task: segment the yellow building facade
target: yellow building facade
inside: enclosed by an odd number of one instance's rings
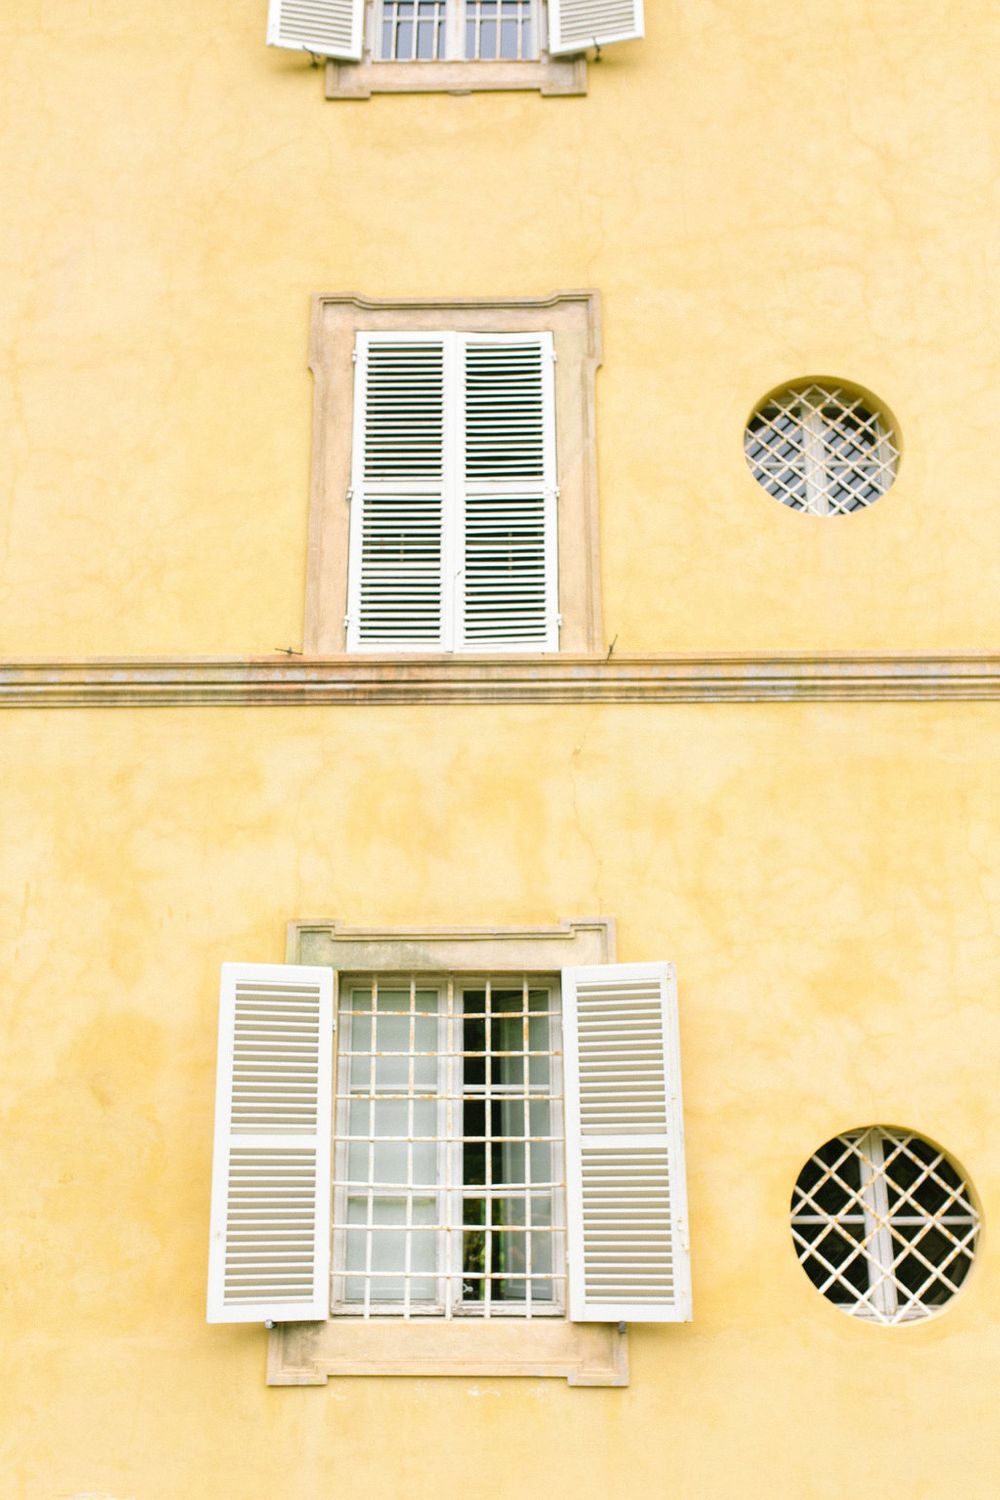
[[[5,379],[1,382],[4,570],[0,601],[3,828],[6,1430],[0,1492],[17,1500],[383,1495],[428,1500],[488,1486],[531,1497],[831,1500],[849,1488],[914,1500],[996,1496],[998,1121],[997,530],[991,456],[997,427],[995,18],[986,3],[751,7],[732,0],[648,0],[643,37],[570,56],[552,89],[503,90],[364,92],[350,68],[267,45],[259,0],[162,6],[14,0],[3,23]],[[280,1384],[279,1332],[204,1322],[220,965],[302,959],[295,923],[336,923],[371,934],[535,933],[600,918],[619,962],[675,965],[684,1089],[693,1321],[628,1323],[626,1382],[589,1387],[539,1375],[361,1373]],[[493,329],[556,328],[561,650],[351,650],[347,496],[353,375],[326,368],[321,311],[340,300],[407,329]],[[969,1275],[935,1315],[885,1327],[821,1297],[799,1263],[788,1209],[801,1168],[826,1141],[871,1126],[912,1133],[949,1153],[981,1221]],[[746,425],[768,394],[804,381],[843,386],[882,411],[896,451],[886,491],[846,516],[798,513],[757,483],[743,452]]]

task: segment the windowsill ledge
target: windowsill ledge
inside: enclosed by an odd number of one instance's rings
[[[563,1378],[572,1386],[625,1386],[629,1384],[628,1335],[612,1323],[577,1323],[554,1318],[483,1321],[397,1320],[368,1320],[341,1318],[319,1323],[277,1324],[268,1334],[267,1385],[323,1385],[330,1376],[425,1376]]]
[[[436,93],[467,94],[475,92],[537,91],[546,96],[571,96],[587,94],[587,61],[584,55],[567,58],[517,62],[451,61],[425,62],[379,62],[367,57],[359,62],[326,60],[325,93],[327,99],[366,99],[376,93]]]

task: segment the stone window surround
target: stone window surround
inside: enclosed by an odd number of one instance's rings
[[[309,363],[315,382],[304,644],[306,655],[347,655],[346,632],[350,476],[353,427],[355,335],[367,331],[552,332],[556,354],[556,422],[557,438],[560,653],[593,653],[603,650],[600,590],[596,455],[595,380],[601,361],[600,301],[597,291],[559,291],[545,298],[479,299],[373,299],[351,294],[317,294],[313,299]],[[468,659],[470,653],[447,653],[447,660]]]
[[[323,1385],[330,1376],[375,1375],[529,1376],[562,1378],[576,1386],[622,1386],[628,1384],[628,1332],[616,1324],[570,1322],[567,1318],[474,1320],[451,1320],[382,1318],[370,1320],[331,1317],[324,1322],[274,1324],[269,1333],[267,1376],[268,1385]],[[615,925],[610,918],[565,920],[554,926],[513,928],[395,929],[356,929],[334,921],[292,921],[288,928],[286,961],[292,963],[329,965],[339,972],[400,971],[489,973],[516,972],[556,972],[566,966],[615,962]]]
[[[375,56],[377,0],[367,0],[362,60],[354,61],[326,59],[325,90],[326,99],[367,99],[374,93],[441,93],[464,94],[487,91],[537,91],[546,96],[586,95],[587,91],[587,64],[586,55],[552,58],[545,48],[544,5],[540,3],[541,46],[538,60],[522,61],[452,60],[427,62],[407,61],[379,61]]]

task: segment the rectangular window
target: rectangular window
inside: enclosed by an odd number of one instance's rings
[[[535,59],[539,56],[536,0],[381,0],[378,25],[378,58],[383,61],[437,61],[441,60],[516,61]]]
[[[358,334],[355,352],[355,425],[352,469],[347,644],[350,650],[557,650],[559,642],[556,542],[556,441],[552,334],[482,334],[451,332]]]
[[[339,1315],[471,1317],[562,1315],[565,1308],[565,1194],[559,985],[556,979],[527,975],[480,979],[369,976],[341,981],[335,1104],[333,1311]]]

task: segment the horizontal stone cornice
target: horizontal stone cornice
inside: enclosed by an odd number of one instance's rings
[[[361,705],[423,703],[660,703],[979,700],[1000,700],[1000,655],[874,656],[850,655],[533,657],[507,658],[435,657],[307,657],[282,655],[264,657],[186,657],[29,660],[0,665],[0,707],[21,708],[180,706]]]

